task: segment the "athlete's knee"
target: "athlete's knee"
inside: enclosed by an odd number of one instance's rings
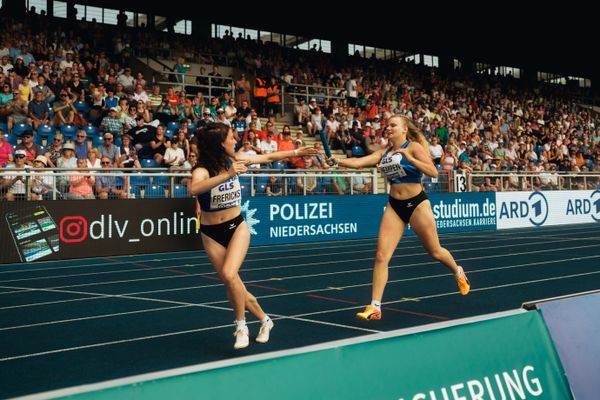
[[[447,250],[442,247],[436,247],[438,248],[430,249],[428,251],[429,255],[436,260],[441,260],[447,252]]]
[[[390,258],[391,258],[389,254],[383,251],[379,250],[377,250],[375,258],[375,262],[378,264],[386,264],[388,263]]]
[[[238,276],[237,272],[233,271],[228,271],[224,270],[219,273],[219,277],[223,282],[226,286],[229,286],[236,282],[238,278]]]

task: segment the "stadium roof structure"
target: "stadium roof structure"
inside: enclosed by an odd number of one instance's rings
[[[315,38],[454,58],[467,61],[524,68],[587,78],[600,83],[600,70],[594,61],[600,37],[596,26],[597,20],[589,5],[575,1],[557,5],[537,1],[467,2],[452,1],[439,3],[414,1],[376,2],[359,4],[335,2],[260,2],[240,3],[207,2],[181,4],[171,7],[164,3],[111,0],[76,0],[77,3],[171,17],[178,19],[196,20],[204,25],[213,23],[297,35],[309,38]]]

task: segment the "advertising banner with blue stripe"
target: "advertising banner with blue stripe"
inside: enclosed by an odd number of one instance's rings
[[[497,193],[497,223],[498,229],[506,229],[539,226],[545,226],[600,222],[600,190],[593,191],[589,190],[581,190],[579,191],[560,191],[526,192]]]
[[[242,211],[252,235],[251,244],[256,245],[366,238],[377,237],[380,221],[387,203],[388,195],[355,195],[353,196],[319,196],[253,197],[242,202]],[[454,232],[489,229],[496,229],[496,202],[494,193],[463,193],[459,194],[430,194],[430,199],[439,232]],[[409,227],[406,234],[413,234]]]

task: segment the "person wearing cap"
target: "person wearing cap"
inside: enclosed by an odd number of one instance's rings
[[[49,170],[44,170],[42,171],[33,171],[31,178],[31,200],[48,200],[52,199],[52,193],[54,190],[55,182],[54,184],[55,179],[53,171]],[[48,160],[45,156],[39,155],[33,162],[33,167],[37,170],[48,168]]]
[[[57,165],[57,168],[64,169],[73,169],[77,168],[77,159],[75,155],[75,145],[72,143],[67,143],[62,146],[62,156],[58,158],[56,165]],[[65,190],[68,185],[69,180],[68,176],[60,176],[58,179],[59,192],[65,193]]]
[[[77,111],[74,105],[74,99],[71,98],[68,93],[66,89],[61,89],[58,96],[58,100],[54,102],[53,106],[53,110],[55,113],[55,125],[73,124]]]
[[[164,155],[163,161],[166,166],[171,167],[181,167],[184,163],[186,159],[185,154],[183,150],[179,145],[180,144],[178,140],[169,140],[170,145],[166,149]]]
[[[100,130],[106,133],[110,133],[114,135],[121,135],[123,132],[123,124],[117,115],[118,111],[116,107],[110,108],[107,116],[103,118],[100,126]]]
[[[19,175],[19,171],[7,171],[1,183],[2,188],[6,190],[5,199],[8,201],[23,200],[27,200],[27,188],[26,183],[28,178],[22,175]],[[14,164],[7,164],[6,169],[21,169],[25,171],[29,170],[30,166],[26,164],[26,152],[23,150],[15,150],[14,159]]]
[[[13,64],[11,64],[8,56],[7,55],[3,55],[0,62],[0,68],[1,66],[3,70],[3,74],[7,79],[9,75],[9,70],[14,68]]]
[[[262,154],[266,154],[279,151],[278,150],[278,144],[276,140],[275,139],[274,134],[272,131],[271,133],[267,133],[267,135],[266,139],[261,141],[259,146],[261,150]]]
[[[245,139],[242,146],[236,153],[237,155],[241,157],[249,156],[253,156],[257,154],[257,153],[252,147],[250,140]],[[249,168],[257,169],[260,168],[260,164],[249,164],[248,167]]]
[[[0,167],[4,167],[9,163],[13,162],[13,150],[12,145],[8,142],[4,140],[6,132],[0,126]]]
[[[288,161],[288,166],[292,167],[293,168],[302,169],[306,167],[306,160],[301,156],[293,156],[295,157],[291,157]],[[302,141],[298,139],[293,139],[294,150],[298,150],[303,147],[302,146]]]
[[[28,130],[23,133],[23,138],[22,142],[16,145],[15,150],[24,150],[26,153],[26,163],[29,165],[33,165],[33,161],[37,156],[42,155],[42,151],[41,147],[37,144],[33,142],[33,138],[34,134],[32,130]]]
[[[131,69],[129,68],[125,68],[124,72],[120,75],[118,76],[117,80],[117,84],[121,84],[122,85],[124,90],[128,93],[133,93],[134,78],[131,73]]]
[[[224,124],[230,128],[231,128],[231,124],[225,117],[225,110],[221,107],[220,107],[216,109],[217,114],[217,118],[215,122]]]
[[[97,148],[99,152],[101,157],[107,157],[111,162],[115,166],[119,167],[122,160],[120,151],[119,147],[114,144],[114,135],[109,132],[105,132],[103,136],[104,143]]]

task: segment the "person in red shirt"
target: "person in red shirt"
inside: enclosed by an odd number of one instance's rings
[[[12,155],[13,149],[11,144],[4,140],[5,133],[0,127],[0,167],[4,167],[8,163],[13,161],[13,157]]]

